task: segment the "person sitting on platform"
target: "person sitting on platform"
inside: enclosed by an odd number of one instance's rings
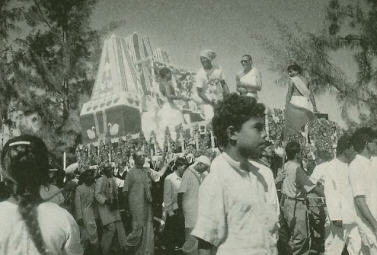
[[[257,68],[253,66],[252,56],[246,54],[242,56],[241,60],[241,64],[243,68],[243,70],[236,75],[236,82],[237,90],[241,95],[245,95],[253,97],[257,99],[258,99],[258,92],[261,91],[262,85],[262,83],[261,74]]]

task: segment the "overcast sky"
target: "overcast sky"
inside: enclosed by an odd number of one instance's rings
[[[127,36],[134,32],[149,36],[153,48],[159,47],[167,50],[173,63],[192,71],[196,71],[200,66],[198,54],[200,50],[209,48],[217,51],[216,63],[223,67],[228,83],[232,88],[235,84],[234,75],[241,69],[240,58],[243,54],[251,54],[258,69],[262,72],[263,84],[260,100],[268,106],[280,108],[284,107],[286,88],[275,85],[276,74],[269,71],[266,59],[267,55],[251,38],[252,34],[261,33],[273,39],[277,37],[277,33],[272,17],[289,24],[296,22],[300,24],[305,31],[316,32],[322,28],[327,0],[321,0],[104,0],[99,2],[92,19],[93,27],[98,28],[117,20],[126,20],[125,24],[114,32],[120,36]],[[329,113],[330,119],[341,123],[340,113],[337,102],[329,95],[317,98],[319,111]],[[349,73],[354,66],[350,58],[337,55],[334,59]]]

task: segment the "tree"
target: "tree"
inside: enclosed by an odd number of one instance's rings
[[[318,33],[311,33],[303,31],[298,25],[291,26],[275,20],[276,25],[280,39],[274,41],[262,35],[255,35],[253,36],[271,58],[270,65],[271,70],[279,73],[280,77],[277,82],[279,84],[285,84],[288,78],[286,68],[290,63],[295,62],[303,67],[305,74],[309,78],[312,91],[318,95],[327,91],[335,92],[342,109],[342,116],[346,123],[351,126],[355,124],[351,117],[349,109],[354,106],[359,107],[359,115],[361,121],[366,121],[366,116],[364,111],[360,108],[360,104],[368,103],[372,105],[372,101],[362,96],[358,86],[345,79],[344,73],[336,64],[331,61],[329,54],[336,50],[339,44],[338,40],[328,34],[326,28]]]
[[[9,96],[14,94],[10,81],[13,74],[12,67],[10,59],[13,49],[11,44],[8,39],[9,39],[9,34],[17,30],[18,28],[16,24],[21,18],[22,12],[22,7],[10,6],[11,0],[1,0],[0,3],[0,68],[0,113],[1,119],[6,118],[6,110],[9,103]]]
[[[334,51],[340,48],[348,48],[352,53],[358,67],[357,78],[356,83],[349,88],[352,94],[353,102],[358,108],[362,110],[360,117],[362,124],[377,124],[377,67],[375,63],[377,59],[377,1],[373,0],[349,1],[330,0],[327,9],[328,33],[331,39],[331,46]]]
[[[24,6],[20,11],[19,20],[8,18],[7,24],[16,24],[20,20],[27,24],[28,28],[24,28],[25,36],[17,33],[14,48],[9,57],[9,64],[12,75],[6,87],[3,83],[1,89],[7,88],[10,83],[12,90],[12,94],[4,93],[16,100],[19,108],[26,112],[36,111],[41,115],[44,126],[39,135],[42,136],[57,159],[62,157],[64,151],[74,155],[74,148],[80,140],[80,128],[79,115],[82,103],[89,98],[89,94],[94,83],[94,71],[98,62],[93,59],[99,55],[98,51],[100,39],[99,34],[90,27],[90,16],[96,4],[96,0],[7,0],[9,6],[18,4]]]

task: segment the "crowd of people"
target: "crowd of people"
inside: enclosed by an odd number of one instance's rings
[[[4,180],[0,187],[0,254],[133,254],[142,255],[165,254],[215,254],[219,255],[280,254],[377,254],[377,199],[372,197],[377,193],[377,132],[369,127],[360,128],[339,138],[335,158],[328,152],[318,152],[318,161],[313,173],[309,173],[301,157],[301,147],[297,141],[286,141],[284,159],[274,158],[270,143],[266,142],[265,119],[265,106],[258,102],[258,92],[261,88],[260,72],[253,68],[250,55],[243,55],[241,62],[245,69],[236,77],[238,93],[229,93],[220,70],[211,63],[217,54],[211,51],[204,51],[201,55],[202,69],[198,74],[197,96],[205,103],[212,106],[212,129],[220,152],[213,158],[198,154],[196,158],[184,153],[164,160],[161,164],[151,164],[147,154],[141,149],[133,151],[126,171],[116,171],[109,162],[96,169],[88,167],[78,174],[63,175],[61,171],[49,170],[48,151],[43,141],[35,136],[23,135],[10,139],[5,145],[1,153],[2,176]],[[288,70],[291,81],[287,97],[286,115],[289,120],[285,131],[305,134],[306,124],[316,110],[315,102],[298,65],[290,65]],[[220,81],[212,86],[209,82],[211,76]]]

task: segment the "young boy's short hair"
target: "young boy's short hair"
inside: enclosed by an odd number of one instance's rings
[[[351,142],[356,152],[360,153],[364,150],[366,145],[371,142],[375,139],[377,138],[376,133],[372,128],[368,127],[363,127],[358,129],[357,129],[353,134],[351,138]]]
[[[227,128],[232,126],[238,131],[240,130],[243,124],[252,118],[264,117],[265,107],[262,103],[257,103],[256,99],[251,97],[239,95],[235,93],[233,93],[226,96],[223,101],[219,102],[216,106],[214,112],[214,116],[212,120],[213,131],[219,145],[223,147],[227,146],[229,141],[228,142]]]

